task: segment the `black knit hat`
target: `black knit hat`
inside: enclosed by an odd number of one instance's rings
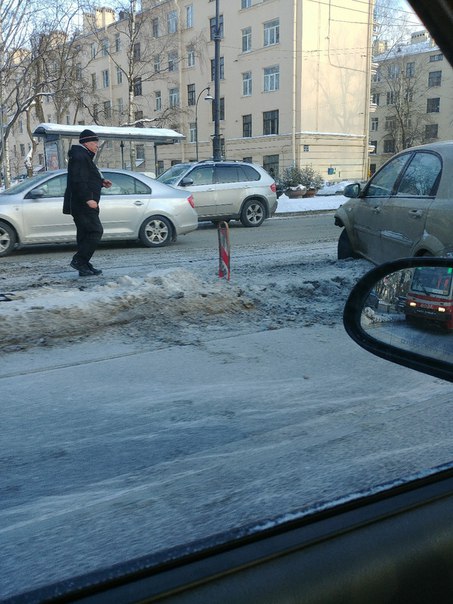
[[[99,141],[99,139],[97,135],[92,131],[88,129],[84,129],[81,133],[79,137],[79,142],[82,144],[93,141]]]

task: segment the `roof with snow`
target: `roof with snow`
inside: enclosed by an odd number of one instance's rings
[[[101,140],[116,139],[126,141],[144,141],[153,142],[161,144],[169,144],[177,142],[185,138],[183,135],[174,130],[165,128],[125,127],[120,126],[116,127],[93,125],[65,125],[53,123],[40,123],[33,132],[33,136],[46,139],[47,141],[56,140],[60,138],[77,138],[84,129],[89,129],[96,133]]]

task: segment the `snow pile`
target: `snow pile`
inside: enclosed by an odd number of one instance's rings
[[[170,269],[149,274],[142,278],[125,276],[91,288],[67,289],[49,286],[33,290],[29,289],[15,294],[12,303],[4,303],[1,308],[0,341],[3,348],[17,344],[47,343],[47,338],[75,336],[86,333],[91,334],[105,327],[133,322],[151,320],[157,325],[168,328],[169,322],[191,316],[233,313],[252,307],[253,303],[245,297],[240,289],[222,281],[204,282],[192,272],[182,269]]]

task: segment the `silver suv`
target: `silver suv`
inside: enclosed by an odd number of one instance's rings
[[[163,183],[190,191],[194,199],[195,207],[200,221],[240,220],[245,227],[258,227],[275,212],[277,205],[276,184],[272,177],[261,167],[255,164],[231,161],[204,161],[195,163],[184,163],[176,164],[159,176],[157,180]]]

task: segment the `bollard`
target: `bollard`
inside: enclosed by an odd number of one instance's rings
[[[226,278],[228,281],[230,278],[230,252],[229,229],[228,223],[224,221],[219,222],[217,227],[218,231],[219,253],[219,272],[218,274],[220,278]]]

